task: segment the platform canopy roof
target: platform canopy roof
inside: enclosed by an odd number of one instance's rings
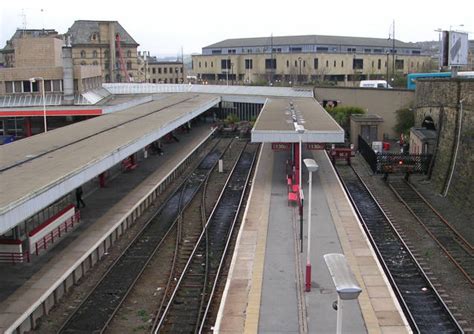
[[[344,142],[344,131],[314,98],[272,98],[267,99],[263,108],[256,122],[252,131],[252,142],[266,142],[275,143],[279,142],[290,143],[295,143],[300,141],[300,132],[302,142],[317,143],[339,143]]]

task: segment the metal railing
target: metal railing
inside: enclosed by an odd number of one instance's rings
[[[376,153],[368,143],[359,135],[358,138],[358,144],[359,150],[362,155],[371,168],[374,173],[394,173],[398,172],[413,173],[422,173],[427,174],[432,157],[432,154],[410,154],[400,153],[380,152]]]

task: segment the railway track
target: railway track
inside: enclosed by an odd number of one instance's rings
[[[397,179],[392,178],[388,185],[398,198],[427,232],[446,254],[447,256],[456,266],[471,284],[474,285],[474,251],[473,246],[434,209],[414,187],[402,178]]]
[[[397,232],[388,218],[363,182],[351,166],[337,166],[337,171],[354,207],[381,262],[401,305],[413,331],[417,333],[463,333],[462,329],[432,285]]]
[[[200,333],[207,328],[206,323],[207,315],[212,303],[214,294],[236,220],[240,210],[245,192],[258,149],[258,145],[248,144],[243,151],[230,176],[220,196],[219,200],[206,223],[205,228],[201,234],[173,290],[165,307],[157,319],[154,333]]]
[[[174,225],[182,209],[190,202],[231,142],[231,139],[216,140],[214,147],[201,161],[196,169],[157,211],[129,246],[114,263],[91,292],[62,326],[59,333],[80,333],[103,332],[147,265],[168,234],[175,229]]]

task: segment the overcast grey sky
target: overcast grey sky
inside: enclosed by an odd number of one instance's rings
[[[26,17],[26,29],[55,29],[60,33],[65,33],[75,20],[118,20],[140,45],[139,50],[146,50],[155,55],[177,55],[183,46],[184,53],[201,52],[202,47],[229,38],[314,34],[387,38],[393,21],[395,19],[395,37],[406,42],[437,40],[439,35],[434,31],[438,28],[468,31],[472,40],[474,35],[474,0],[456,0],[444,3],[444,8],[439,1],[401,0],[394,1],[366,0],[351,1],[333,0],[328,1],[316,0],[284,1],[280,0],[238,0],[234,1],[204,0],[182,1],[157,0],[127,1],[127,5],[120,1],[86,0],[74,1],[81,6],[71,6],[72,1],[44,0],[21,0],[17,6],[14,1],[3,2],[0,11],[0,47],[4,46],[16,29],[23,27],[23,11]]]

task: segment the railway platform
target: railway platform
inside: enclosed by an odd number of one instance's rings
[[[272,152],[270,144],[265,144],[262,149],[249,201],[233,258],[215,329],[220,333],[336,333],[336,313],[331,305],[338,297],[322,255],[329,253],[343,253],[363,291],[357,300],[344,302],[342,333],[406,333],[411,331],[371,246],[336,176],[330,161],[323,151],[313,151],[312,156],[320,167],[313,180],[312,223],[311,247],[312,287],[310,292],[304,292],[307,239],[307,206],[305,202],[304,217],[303,253],[300,249],[298,208],[288,206],[286,177],[284,168],[287,157],[284,152]],[[307,171],[303,170],[303,190],[308,196]],[[305,158],[309,158],[311,153],[307,152]]]
[[[81,210],[81,221],[74,231],[64,237],[45,253],[40,256],[33,258],[31,263],[13,265],[9,264],[0,264],[0,284],[1,288],[0,293],[0,332],[12,332],[19,328],[23,331],[33,326],[39,313],[47,313],[50,307],[60,298],[62,293],[57,292],[61,286],[68,287],[75,283],[94,261],[105,253],[110,244],[109,238],[104,239],[112,229],[116,228],[117,223],[136,209],[137,204],[142,200],[166,178],[194,149],[198,143],[206,139],[212,133],[209,124],[202,124],[193,128],[189,134],[181,134],[179,143],[165,145],[163,155],[153,155],[140,161],[137,168],[132,171],[121,174],[109,182],[105,188],[97,189],[85,197],[86,207]],[[93,248],[98,250],[89,255]],[[110,238],[117,238],[112,233]]]

